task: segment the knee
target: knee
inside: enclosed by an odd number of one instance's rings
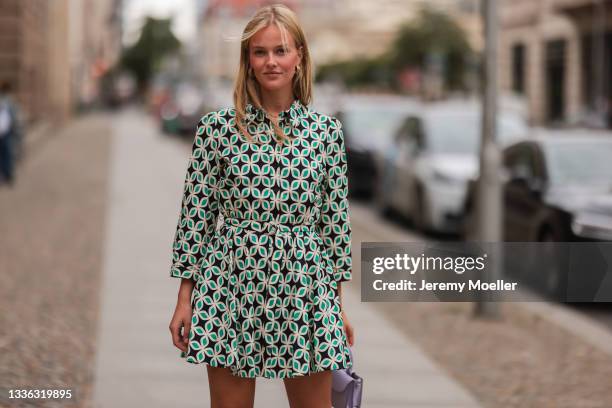
[[[306,396],[302,398],[293,398],[290,402],[291,408],[332,408],[331,396],[321,395],[312,395],[310,396]]]
[[[254,402],[251,398],[247,396],[242,396],[233,394],[219,395],[211,397],[211,408],[253,408]]]

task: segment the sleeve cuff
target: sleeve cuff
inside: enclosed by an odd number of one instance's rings
[[[179,278],[184,278],[191,279],[195,280],[194,274],[198,273],[199,270],[199,266],[184,266],[182,263],[178,262],[172,265],[171,270],[170,277]]]
[[[334,279],[338,282],[346,282],[351,280],[352,276],[352,274],[350,270],[343,270],[339,271],[335,271],[334,274]]]

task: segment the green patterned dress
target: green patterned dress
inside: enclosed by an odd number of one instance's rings
[[[173,245],[171,277],[194,279],[195,284],[191,299],[193,311],[188,350],[180,355],[190,363],[205,363],[215,367],[229,367],[233,375],[242,377],[291,378],[327,370],[352,367],[337,292],[338,283],[351,280],[351,232],[347,194],[346,155],[340,121],[335,118],[314,111],[296,99],[289,109],[279,114],[279,123],[285,134],[294,136],[292,140],[281,145],[276,142],[272,126],[264,111],[248,104],[246,108],[246,123],[249,133],[262,144],[249,142],[237,132],[234,108],[222,109],[205,115],[199,122],[185,179],[183,200]]]

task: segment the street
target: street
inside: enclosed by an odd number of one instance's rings
[[[232,390],[209,393],[208,366],[231,366],[234,376],[256,376],[255,407],[323,406],[328,393],[300,387],[317,379],[280,380],[345,366],[363,381],[363,398],[347,405],[337,401],[344,373],[334,372],[333,404],[358,408],[612,408],[612,0],[551,0],[521,1],[469,0],[422,1],[98,0],[0,0],[0,309],[0,407],[98,408],[235,406],[246,396]],[[350,359],[344,342],[352,341]]]
[[[14,353],[2,353],[2,384],[22,387],[26,380],[39,386],[76,389],[76,397],[71,406],[95,407],[150,406],[207,406],[208,390],[205,366],[186,365],[173,345],[167,328],[174,309],[179,281],[169,277],[170,247],[177,218],[190,144],[162,134],[154,120],[139,108],[82,117],[57,134],[49,135],[49,140],[25,161],[15,190],[0,191],[0,209],[15,216],[3,219],[2,229],[15,238],[2,259],[10,259],[9,270],[28,272],[28,286],[23,286],[20,274],[2,275],[6,308],[29,295],[33,300],[2,320],[3,327],[20,327],[1,341],[2,347],[13,347]],[[353,232],[353,280],[343,286],[344,304],[356,331],[355,371],[364,378],[364,406],[371,407],[515,407],[543,405],[608,407],[612,400],[608,379],[612,376],[612,354],[596,345],[607,342],[606,335],[597,334],[594,342],[516,303],[503,303],[501,321],[473,319],[471,303],[388,302],[370,303],[360,302],[360,243],[365,241],[404,242],[426,239],[404,225],[380,217],[370,204],[354,200],[350,203]],[[288,406],[282,382],[261,379],[257,381],[256,406]],[[56,352],[66,337],[74,346],[70,355]],[[44,361],[27,357],[38,348],[50,350]],[[25,238],[40,257],[18,249]],[[79,331],[62,329],[74,327],[75,313],[80,317]],[[53,304],[50,315],[37,312]],[[32,324],[21,327],[18,319],[25,319]],[[44,335],[45,328],[54,332],[51,338]]]
[[[128,110],[112,121],[114,130],[106,245],[99,348],[97,356],[94,407],[115,407],[140,405],[164,407],[171,403],[183,406],[203,406],[207,398],[208,390],[204,366],[190,366],[178,357],[179,352],[173,346],[167,329],[174,307],[179,280],[169,278],[170,246],[178,213],[183,181],[190,145],[170,139],[158,132],[153,121],[139,110]],[[364,405],[374,407],[402,407],[429,404],[471,407],[480,406],[470,393],[450,377],[418,348],[365,304],[359,302],[358,292],[359,284],[358,273],[354,273],[355,281],[346,286],[344,300],[353,322],[359,332],[354,351],[357,371],[365,379]],[[260,379],[257,384],[256,406],[282,406],[287,404],[282,382]],[[396,360],[410,362],[408,367],[394,364]],[[125,305],[130,305],[133,314],[125,314]],[[367,228],[356,232],[358,240]]]
[[[359,301],[360,275],[358,267],[360,263],[359,243],[365,241],[415,241],[424,239],[401,225],[382,219],[368,204],[352,201],[351,206],[355,269],[352,282],[345,285],[345,302],[349,317],[356,328],[355,369],[365,380],[364,405],[370,407],[421,406],[425,403],[443,406],[508,406],[525,403],[525,398],[542,401],[557,398],[566,400],[591,398],[594,406],[607,399],[606,381],[591,380],[574,389],[574,396],[564,391],[585,364],[598,371],[611,369],[610,358],[581,339],[571,336],[550,322],[537,319],[526,309],[514,304],[503,304],[505,317],[500,323],[481,321],[471,317],[472,303],[363,303]],[[167,278],[168,246],[176,220],[186,161],[191,145],[160,134],[152,120],[137,110],[128,110],[115,119],[113,174],[110,202],[105,274],[108,280],[102,296],[106,301],[102,315],[95,402],[101,406],[120,406],[134,397],[134,389],[141,387],[140,400],[147,395],[147,405],[154,406],[167,399],[177,400],[177,395],[185,395],[185,406],[195,399],[188,397],[207,389],[203,367],[188,367],[179,359],[165,332],[179,282]],[[130,287],[130,278],[147,291],[138,310],[147,310],[149,315],[135,335],[134,340],[149,330],[148,342],[156,348],[133,348],[129,332],[121,338],[114,335],[116,327],[129,327],[131,323],[119,306],[133,298],[133,292],[119,293],[114,286]],[[256,406],[282,406],[286,401],[282,383],[263,380],[258,381]],[[125,370],[126,359],[112,358],[119,349],[145,364]],[[557,381],[544,380],[551,369],[558,373]],[[156,382],[155,393],[147,392],[153,378]],[[526,389],[524,397],[516,396],[516,389]],[[146,257],[134,259],[133,253],[147,253]],[[169,374],[176,382],[158,380]],[[160,357],[152,364],[150,352]],[[138,207],[135,197],[148,205]],[[134,272],[130,277],[125,275],[125,267]]]

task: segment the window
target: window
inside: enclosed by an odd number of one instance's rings
[[[525,90],[525,44],[515,44],[512,48],[512,87],[513,91],[520,94],[524,94]]]
[[[419,118],[413,116],[408,118],[407,118],[398,131],[396,135],[396,147],[407,157],[413,156],[418,149],[422,146],[422,135],[420,122]]]

